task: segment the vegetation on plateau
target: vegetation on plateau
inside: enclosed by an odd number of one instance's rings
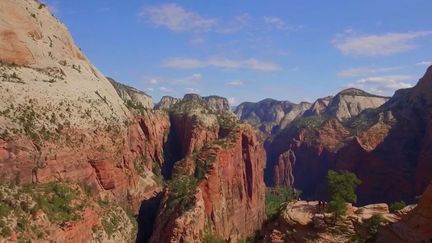
[[[266,191],[265,200],[265,209],[266,215],[268,219],[272,219],[276,217],[280,212],[282,204],[286,202],[290,201],[294,199],[294,192],[292,188],[288,187],[278,187],[276,188],[269,189]]]
[[[327,178],[328,188],[329,186],[330,201],[328,206],[328,210],[333,213],[336,219],[341,217],[341,216],[345,215],[347,208],[346,203],[355,203],[357,200],[357,196],[355,192],[357,186],[362,182],[357,178],[355,174],[348,172],[344,172],[340,173],[330,170],[328,172]]]

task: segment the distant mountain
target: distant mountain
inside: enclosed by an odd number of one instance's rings
[[[398,90],[391,99],[385,97],[375,96],[356,90],[343,91],[330,100],[327,107],[318,115],[301,117],[292,122],[288,127],[267,141],[266,147],[268,156],[266,174],[266,182],[270,185],[275,185],[292,181],[284,178],[287,173],[284,168],[291,168],[294,179],[293,186],[302,190],[305,197],[314,198],[322,196],[322,189],[325,185],[325,176],[328,169],[353,171],[363,181],[358,190],[359,203],[390,202],[398,200],[413,201],[416,195],[421,195],[432,178],[432,110],[432,68],[429,68],[424,76],[414,88]],[[289,158],[283,154],[290,150],[296,157]]]
[[[173,107],[179,102],[184,102],[192,100],[194,100],[200,103],[205,106],[209,109],[213,111],[216,111],[231,112],[231,108],[230,108],[228,100],[226,98],[218,96],[213,96],[201,97],[200,95],[196,94],[185,94],[183,98],[182,99],[176,98],[169,96],[163,96],[159,102],[155,105],[155,109],[161,109],[159,110],[169,109]]]
[[[374,95],[358,89],[351,88],[342,91],[335,96],[330,96],[319,99],[312,104],[303,101],[299,104],[295,104],[288,101],[279,101],[271,99],[265,99],[256,103],[249,102],[245,102],[236,107],[235,112],[240,119],[248,122],[267,135],[275,134],[288,126],[293,121],[297,118],[312,116],[322,116],[339,119],[340,121],[351,118],[356,116],[366,109],[377,108],[386,102],[390,98]]]
[[[153,108],[153,104],[152,97],[147,94],[144,92],[133,87],[120,83],[115,80],[111,78],[107,77],[108,81],[109,80],[116,90],[119,96],[126,102],[131,102],[130,105],[138,105],[143,107],[144,108]]]
[[[329,117],[335,117],[340,121],[357,116],[363,111],[367,109],[372,109],[377,108],[382,105],[389,100],[389,97],[384,97],[371,94],[359,89],[350,88],[342,91],[335,96],[335,97],[331,99],[328,105],[324,110],[323,114]]]
[[[237,106],[234,112],[240,119],[248,122],[265,134],[273,134],[280,130],[284,128],[292,121],[296,118],[300,116],[311,107],[311,104],[304,102],[297,104],[292,103],[288,101],[279,101],[271,99],[266,99],[256,103],[248,102],[243,103]]]

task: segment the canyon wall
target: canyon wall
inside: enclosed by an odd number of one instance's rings
[[[363,181],[358,189],[359,203],[390,202],[402,200],[413,202],[416,196],[421,195],[432,178],[430,158],[430,134],[431,106],[430,95],[425,94],[432,84],[431,67],[425,75],[416,86],[410,89],[400,90],[388,101],[383,105],[374,109],[366,109],[358,115],[348,119],[340,120],[337,115],[305,116],[293,122],[289,127],[266,142],[268,161],[266,175],[266,180],[269,185],[289,185],[292,179],[283,177],[292,173],[295,179],[293,186],[302,190],[305,198],[315,198],[324,196],[325,178],[328,169],[353,171]],[[296,158],[295,164],[291,161],[292,172],[288,173],[280,165],[279,157],[288,151],[293,151]],[[323,114],[331,112],[326,110]]]

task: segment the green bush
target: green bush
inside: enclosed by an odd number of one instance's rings
[[[57,223],[61,225],[69,221],[77,220],[79,216],[76,208],[72,206],[72,201],[76,198],[77,194],[74,190],[62,184],[53,182],[45,185],[44,184],[43,193],[37,194],[35,200],[38,208],[44,211],[47,215],[50,221]]]
[[[273,189],[269,189],[266,193],[265,198],[265,211],[268,219],[272,219],[276,217],[280,212],[280,208],[282,203],[293,200],[294,196],[293,189],[288,187],[278,187]]]
[[[0,202],[0,218],[6,217],[11,213],[13,209],[7,204],[3,202]]]
[[[115,211],[110,211],[102,220],[102,225],[105,231],[108,235],[110,238],[115,232],[119,231],[121,218],[120,217]]]
[[[328,208],[330,212],[334,213],[336,219],[338,218],[346,213],[346,203],[349,202],[354,203],[357,201],[357,197],[355,193],[356,188],[361,182],[356,176],[355,174],[348,172],[338,173],[334,171],[330,170],[328,172],[327,179],[330,195],[330,200]]]
[[[403,201],[398,201],[400,202],[395,202],[390,205],[389,209],[391,213],[393,213],[402,209],[406,207],[407,206],[405,202]]]
[[[366,220],[365,219],[364,225],[366,228],[366,230],[364,234],[357,234],[353,236],[352,241],[353,242],[357,242],[372,243],[376,241],[376,237],[380,226],[381,225],[386,222],[386,221],[381,214],[374,214],[370,219]]]
[[[197,184],[197,180],[195,177],[185,176],[179,176],[168,182],[169,196],[167,202],[168,208],[171,210],[178,210],[178,212],[183,212],[189,210],[191,207],[193,202],[192,199],[192,195],[196,188]]]
[[[9,227],[6,226],[2,228],[0,232],[1,235],[5,238],[10,237],[11,235],[11,231]]]

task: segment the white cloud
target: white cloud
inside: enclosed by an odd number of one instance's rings
[[[160,82],[156,79],[152,79],[148,81],[148,83],[153,84],[157,84]]]
[[[234,86],[240,86],[245,84],[247,82],[240,80],[235,80],[228,82],[227,85]]]
[[[224,58],[211,58],[206,60],[202,60],[189,58],[173,58],[166,60],[163,64],[163,66],[171,68],[186,69],[193,69],[198,68],[213,67],[225,69],[247,69],[259,71],[264,71],[268,72],[281,70],[280,69],[279,65],[270,62],[266,62],[258,60],[253,58],[236,60]]]
[[[197,73],[196,73],[186,77],[182,78],[173,80],[173,83],[182,84],[195,84],[201,81],[203,77],[201,74]]]
[[[277,17],[269,16],[267,16],[263,18],[264,22],[268,25],[274,28],[281,30],[287,30],[288,28],[287,24],[281,19]]]
[[[147,18],[150,22],[156,26],[160,26],[165,27],[171,30],[176,32],[195,31],[206,31],[217,24],[217,19],[203,17],[196,13],[185,9],[177,4],[170,3],[154,6],[145,7],[141,12],[140,16]]]
[[[363,56],[386,56],[412,50],[417,47],[413,41],[418,38],[430,35],[432,31],[423,31],[400,33],[389,33],[378,35],[369,35],[357,36],[352,30],[348,30],[343,33],[338,35],[332,40],[332,44],[341,51],[344,55]]]
[[[160,89],[159,90],[166,93],[171,93],[174,91],[166,87],[162,86],[158,88]]]
[[[379,73],[383,73],[398,70],[402,68],[403,67],[383,67],[379,68],[365,67],[359,67],[357,68],[351,68],[340,71],[338,74],[339,77],[355,77],[373,75]]]
[[[263,19],[264,23],[270,27],[271,29],[275,29],[285,31],[294,31],[299,29],[303,27],[301,26],[293,26],[289,25],[282,19],[278,17],[272,16],[265,16]]]
[[[376,76],[364,78],[358,80],[354,83],[348,85],[348,86],[355,87],[374,93],[385,95],[391,95],[395,91],[399,89],[409,88],[413,86],[408,82],[415,79],[415,77],[407,75],[390,75],[388,76]]]
[[[154,90],[154,88],[146,88],[146,91],[151,92],[155,91]]]
[[[432,65],[432,61],[422,61],[416,64],[418,66],[431,66]]]
[[[190,88],[185,88],[185,91],[189,93],[199,93],[199,90],[198,89]]]

